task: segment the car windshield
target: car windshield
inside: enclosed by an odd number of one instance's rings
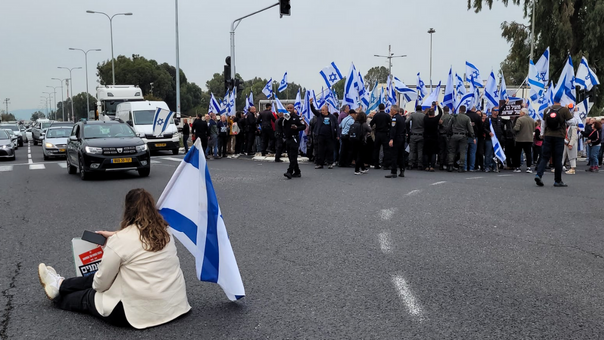
[[[134,116],[134,124],[139,125],[153,125],[155,116],[156,110],[138,110],[140,111],[135,111],[133,112]],[[169,123],[172,124],[174,123],[172,118],[171,118]]]
[[[50,127],[52,123],[50,122],[44,122],[42,123],[41,124],[41,128],[44,129]]]
[[[0,140],[9,140],[10,138],[8,134],[8,133],[3,130],[0,130]]]
[[[47,130],[46,138],[68,138],[71,133],[72,128],[52,128]]]
[[[102,125],[85,125],[84,128],[83,135],[85,139],[100,138],[109,138],[132,137],[136,137],[133,131],[128,125],[124,124],[106,124]]]
[[[13,131],[9,129],[4,129],[6,128],[2,129],[8,134],[12,136],[13,135],[14,135]]]
[[[17,125],[1,125],[0,128],[5,129],[11,129],[13,131],[19,131],[19,129]]]

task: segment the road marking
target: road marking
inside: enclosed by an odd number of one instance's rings
[[[29,167],[30,170],[40,170],[45,169],[45,165],[43,164],[30,164]]]
[[[383,232],[379,234],[378,235],[378,240],[380,244],[381,249],[384,254],[388,254],[392,252],[392,248],[390,238],[390,233],[388,232]]]
[[[431,185],[433,186],[443,184],[447,182],[445,181],[440,181],[438,182],[432,183]]]
[[[169,157],[165,157],[161,159],[167,160],[179,162],[180,162],[184,159],[178,158]]]
[[[498,175],[498,177],[511,177],[513,176],[509,174],[506,174],[502,175]]]
[[[67,164],[65,163],[58,163],[59,167],[64,168],[62,169],[66,169],[67,168]]]
[[[394,214],[396,210],[395,208],[391,208],[389,209],[382,209],[380,212],[380,216],[382,220],[390,220]]]
[[[0,172],[8,171],[12,171],[13,170],[13,166],[11,165],[7,165],[9,166],[0,166]]]
[[[151,160],[151,164],[161,164],[161,162],[156,160]]]
[[[412,196],[417,194],[421,192],[421,190],[414,190],[410,191],[410,192],[405,195],[407,196]]]
[[[399,296],[402,300],[406,306],[409,312],[413,316],[422,316],[423,312],[417,300],[414,296],[409,287],[405,279],[400,275],[395,275],[392,277],[392,281],[396,289]]]
[[[30,157],[28,160],[28,164],[31,165],[33,164],[33,161]]]
[[[471,178],[466,178],[466,180],[472,180],[481,179],[485,177],[469,177]]]

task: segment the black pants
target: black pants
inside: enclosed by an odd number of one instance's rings
[[[262,150],[261,148],[262,155],[266,155],[269,148],[269,144],[272,144],[272,142],[274,138],[274,131],[269,127],[263,127],[262,131],[261,132],[262,146]]]
[[[390,139],[388,133],[382,132],[376,132],[375,137],[373,153],[373,160],[376,167],[379,165],[380,147],[383,147],[383,155],[384,153],[382,164],[383,167],[387,167],[390,166],[390,148],[388,144]]]
[[[122,327],[130,326],[126,318],[122,303],[120,301],[109,316],[105,317],[98,313],[95,305],[94,298],[96,293],[92,286],[94,275],[89,275],[84,277],[77,277],[65,279],[62,283],[59,290],[59,295],[53,301],[56,306],[63,310],[72,311],[80,313],[89,314],[102,319],[114,325]]]
[[[551,156],[553,158],[553,162],[555,169],[555,182],[562,182],[562,159],[564,147],[564,138],[558,137],[545,136],[542,147],[542,153],[541,160],[538,167],[537,174],[540,178],[543,176],[545,169]]]
[[[244,149],[244,133],[241,131],[236,135],[235,154],[239,154],[243,153]]]
[[[504,150],[506,158],[506,166],[512,168],[518,167],[521,165],[517,164],[519,165],[514,164],[514,157],[516,150],[515,152],[516,147],[515,142],[513,139],[506,139],[505,142],[505,148]]]
[[[355,161],[355,172],[359,172],[361,170],[366,170],[366,168],[364,162],[364,156],[366,147],[366,143],[362,141],[351,141],[352,156]]]
[[[533,144],[532,149],[533,147],[532,153],[533,151],[533,163],[536,167],[540,163],[542,151],[542,146],[538,146]]]
[[[288,173],[295,174],[299,174],[301,173],[298,162],[298,155],[299,143],[291,137],[286,140],[286,148],[288,155],[289,162]],[[281,138],[276,139],[280,140]]]
[[[447,158],[448,154],[448,138],[446,134],[440,134],[439,137],[438,141],[439,145],[439,155],[438,159],[439,165],[444,166],[448,164]]]
[[[255,138],[256,136],[254,131],[248,131],[246,134],[246,153],[251,155],[253,147],[255,143]]]
[[[478,169],[479,168],[483,170],[485,169],[484,165],[485,145],[485,139],[483,138],[477,138],[477,145],[475,161],[475,165],[474,169]]]
[[[340,154],[339,165],[342,167],[347,167],[351,165],[352,157],[352,145],[349,136],[345,135],[341,135],[341,150]]]
[[[275,160],[279,160],[281,158],[283,151],[284,145],[283,138],[281,137],[276,137],[275,144],[276,151],[275,152]]]
[[[318,151],[316,157],[317,165],[323,166],[326,161],[328,165],[332,165],[334,161],[333,157],[334,155],[334,140],[328,136],[318,135]]]
[[[397,173],[397,166],[402,171],[404,171],[406,165],[406,161],[405,144],[404,137],[400,140],[395,140],[391,149],[392,160],[391,163],[391,171],[392,175]]]
[[[188,146],[188,142],[189,136],[188,134],[183,134],[182,141],[183,139],[183,144],[185,149],[185,153],[187,153],[189,148]]]
[[[514,157],[515,157],[514,161],[514,165],[516,168],[520,167],[521,161],[521,157],[522,151],[524,151],[526,160],[527,167],[531,168],[533,159],[532,156],[532,142],[516,142],[515,153]]]
[[[218,156],[222,157],[226,157],[227,144],[229,135],[225,134],[219,134],[218,141],[219,143]]]

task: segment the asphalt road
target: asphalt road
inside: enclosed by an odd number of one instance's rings
[[[286,181],[282,175],[288,165],[229,159],[210,161],[209,167],[246,289],[246,299],[230,303],[218,285],[196,281],[193,257],[182,247],[178,247],[192,311],[184,317],[159,327],[141,331],[111,327],[92,317],[58,310],[46,299],[37,277],[37,264],[44,261],[66,276],[75,274],[70,240],[88,230],[117,229],[126,192],[133,188],[144,187],[158,198],[182,156],[155,155],[150,178],[139,178],[135,172],[115,174],[85,182],[67,172],[62,161],[42,161],[41,147],[31,147],[32,164],[28,164],[27,147],[18,149],[17,160],[0,162],[0,204],[2,244],[0,248],[0,339],[287,339],[596,339],[604,337],[604,255],[602,219],[602,175],[580,172],[575,176],[564,176],[569,188],[553,188],[553,174],[544,175],[545,187],[536,188],[531,174],[435,173],[408,171],[405,179],[385,179],[386,170],[371,170],[368,175],[355,176],[352,169],[314,170],[311,165],[302,165],[303,178]]]

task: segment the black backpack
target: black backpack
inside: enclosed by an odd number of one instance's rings
[[[559,116],[559,111],[561,108],[556,109],[550,108],[546,114],[545,115],[545,119],[546,127],[550,130],[559,130],[562,126],[560,117]]]
[[[362,125],[358,122],[356,122],[350,127],[349,132],[349,139],[352,141],[363,141],[363,130]]]

